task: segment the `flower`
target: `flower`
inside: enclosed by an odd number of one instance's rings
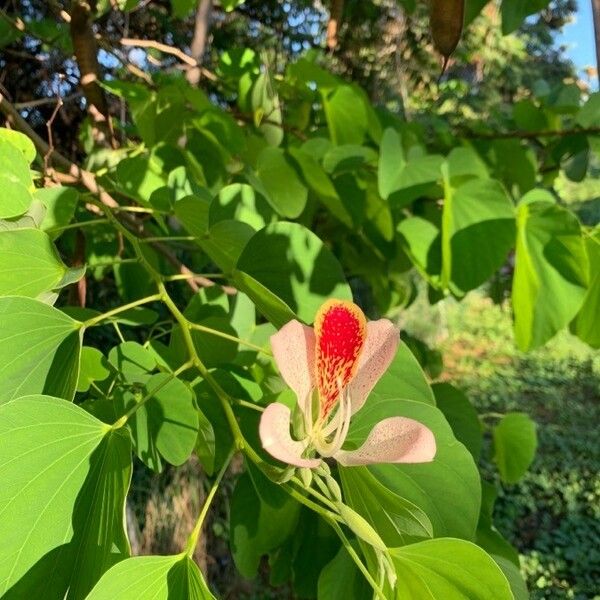
[[[285,382],[295,392],[303,421],[299,439],[294,439],[291,434],[292,413],[289,407],[279,402],[271,403],[265,410],[260,421],[259,432],[263,448],[280,461],[299,467],[313,468],[319,466],[322,457],[332,457],[345,466],[385,463],[419,463],[433,460],[436,450],[435,438],[428,427],[410,418],[398,416],[383,419],[374,426],[364,443],[357,450],[347,451],[342,449],[349,428],[351,417],[361,409],[374,386],[387,369],[395,356],[399,340],[399,332],[388,319],[367,322],[362,310],[352,302],[340,300],[329,300],[322,305],[315,318],[314,329],[293,319],[270,338],[274,359]]]

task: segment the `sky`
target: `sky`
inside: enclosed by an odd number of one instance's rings
[[[596,67],[594,32],[591,5],[591,0],[578,0],[578,8],[575,20],[571,23],[565,26],[560,34],[556,36],[556,45],[565,45],[567,48],[566,53],[576,66],[582,79],[587,80],[587,75],[582,72],[585,67],[590,66]],[[593,89],[598,89],[598,78],[596,77],[590,82]]]

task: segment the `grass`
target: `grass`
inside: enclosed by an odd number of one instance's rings
[[[527,413],[538,423],[538,451],[532,467],[519,484],[510,486],[500,483],[491,464],[484,459],[481,466],[486,478],[495,481],[499,491],[495,512],[495,520],[500,531],[519,549],[522,568],[533,599],[599,599],[600,595],[600,446],[597,427],[600,417],[600,357],[567,333],[558,336],[544,347],[528,354],[517,352],[512,341],[510,312],[473,293],[461,303],[448,304],[441,309],[443,323],[441,344],[445,361],[444,377],[464,389],[480,412],[522,411]],[[427,323],[435,322],[421,314],[421,319]],[[427,324],[429,337],[435,334]]]

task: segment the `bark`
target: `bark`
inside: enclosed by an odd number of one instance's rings
[[[186,77],[189,83],[193,85],[198,85],[202,74],[201,67],[206,49],[208,40],[208,35],[212,11],[212,0],[200,0],[196,12],[194,33],[190,49],[192,58],[196,60],[196,65],[191,67],[187,72]]]

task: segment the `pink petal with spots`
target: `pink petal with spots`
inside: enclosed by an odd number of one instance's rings
[[[311,459],[301,458],[307,443],[293,440],[290,433],[291,412],[288,406],[275,402],[267,406],[261,417],[259,428],[259,434],[263,448],[276,459],[295,466],[313,468],[319,465],[321,461],[317,459]]]
[[[344,466],[352,466],[383,463],[420,463],[432,461],[436,453],[436,444],[434,436],[430,429],[417,421],[409,418],[397,416],[383,419],[372,429],[363,445],[354,451],[340,451],[333,457]]]
[[[296,393],[299,405],[306,415],[311,397],[311,393],[316,384],[314,375],[315,363],[315,352],[316,342],[314,332],[312,328],[302,324],[296,320],[292,320],[281,328],[278,332],[271,337],[271,346],[276,364],[286,384]]]
[[[364,404],[368,395],[389,366],[395,356],[400,339],[398,328],[390,321],[386,319],[368,322],[365,345],[359,359],[357,372],[349,386],[349,390],[352,408],[352,414],[356,413]]]

